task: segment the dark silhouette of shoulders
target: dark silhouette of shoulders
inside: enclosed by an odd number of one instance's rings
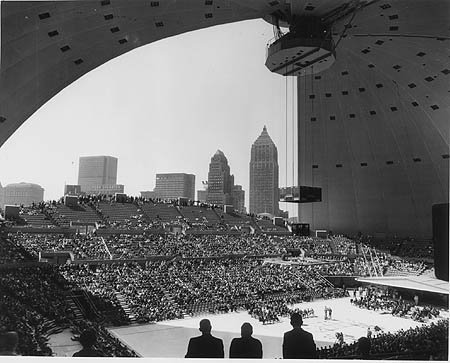
[[[252,337],[247,337],[243,338],[234,338],[231,343],[230,348],[230,358],[262,358],[263,355],[262,350],[262,346],[261,342],[257,339]]]
[[[187,353],[185,358],[224,358],[224,352],[223,341],[220,339],[215,337],[210,334],[203,334],[203,335],[196,337],[190,339]]]
[[[283,358],[288,359],[296,359],[307,358],[314,359],[317,355],[316,350],[316,346],[312,334],[300,328],[294,328],[284,334],[283,345]]]
[[[94,348],[93,347],[97,340],[97,334],[95,330],[91,328],[85,330],[80,334],[79,341],[82,345],[83,349],[73,354],[73,357],[102,357],[105,355],[99,351]]]
[[[73,354],[73,357],[103,357],[104,355],[99,351],[95,349],[91,348],[85,348]]]

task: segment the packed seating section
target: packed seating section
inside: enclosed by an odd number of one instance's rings
[[[389,251],[426,258],[430,256],[430,244],[415,243],[408,247],[407,241],[378,243],[373,240],[356,241],[343,236],[333,236],[327,238],[279,236],[262,233],[275,231],[279,228],[262,218],[226,213],[212,206],[179,205],[173,201],[156,201],[137,198],[118,203],[110,198],[89,196],[80,199],[77,206],[69,207],[55,201],[21,208],[20,215],[27,226],[51,229],[70,226],[70,222],[95,223],[98,230],[113,229],[131,232],[114,234],[26,233],[27,228],[0,236],[0,266],[4,265],[0,278],[0,330],[15,330],[20,332],[19,353],[26,355],[52,355],[47,343],[49,334],[67,327],[77,334],[87,327],[94,327],[99,333],[98,349],[108,356],[136,356],[105,329],[105,324],[122,324],[130,322],[155,322],[208,312],[215,313],[244,309],[265,324],[277,321],[293,312],[291,304],[315,298],[330,298],[342,296],[344,290],[330,286],[324,276],[370,276],[372,269],[361,250],[377,245],[377,262],[386,275],[422,274],[430,266],[427,262],[403,259],[392,255]],[[424,336],[440,337],[448,327],[448,320],[430,326],[396,333],[383,333],[372,339],[372,354],[400,352],[406,348],[414,351],[413,345],[420,341],[424,350],[436,355],[443,354],[441,338],[423,340]],[[421,321],[437,315],[433,307],[418,309],[412,304],[370,296],[352,302],[362,308],[385,309],[391,313]],[[33,264],[41,251],[72,251],[77,263],[57,267],[46,264]],[[355,344],[340,345],[318,350],[321,358],[345,358],[356,354]],[[255,234],[167,234],[170,226],[180,226],[187,230],[217,232],[238,231],[250,226]],[[80,319],[73,303],[77,292],[81,291],[79,298],[95,311],[94,315]],[[288,257],[290,264],[271,263],[264,257]],[[315,314],[310,311],[300,311],[305,319]],[[159,228],[162,234],[151,233]],[[289,257],[296,250],[298,257]]]

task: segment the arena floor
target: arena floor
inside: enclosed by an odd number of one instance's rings
[[[282,356],[281,350],[283,333],[291,328],[288,318],[282,318],[280,323],[264,325],[257,320],[252,318],[247,312],[237,312],[225,314],[204,315],[161,323],[127,326],[110,329],[111,332],[143,357],[176,357],[181,358],[185,355],[189,339],[200,334],[198,330],[199,321],[204,318],[210,319],[213,329],[212,334],[223,339],[225,347],[225,356],[228,357],[229,346],[232,338],[240,336],[240,327],[243,322],[249,322],[253,325],[254,336],[262,341],[264,358],[278,358]],[[302,309],[313,308],[316,316],[311,318],[304,319],[304,329],[312,333],[318,347],[331,345],[336,342],[335,332],[343,332],[345,342],[350,343],[362,336],[366,336],[368,326],[373,331],[376,324],[384,331],[394,332],[400,330],[423,325],[410,319],[395,317],[389,314],[384,314],[356,307],[350,304],[349,297],[330,300],[319,300],[312,302],[298,304],[294,306]],[[332,308],[332,320],[324,320],[324,309],[325,305]],[[448,317],[448,312],[441,312],[442,317]]]

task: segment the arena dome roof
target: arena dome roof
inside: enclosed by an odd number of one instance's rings
[[[405,0],[377,1],[361,0],[316,0],[304,1],[232,0],[180,1],[115,0],[73,1],[10,1],[1,3],[1,26],[0,117],[0,147],[19,126],[42,105],[61,90],[86,73],[109,60],[140,46],[177,34],[221,24],[261,18],[271,21],[275,18],[287,19],[294,10],[298,16],[318,16],[333,24],[333,35],[342,39],[337,49],[337,58],[367,83],[367,94],[379,89],[378,83],[373,83],[374,73],[390,81],[388,89],[384,88],[377,98],[379,104],[390,105],[393,95],[404,90],[407,94],[402,97],[410,115],[426,117],[440,141],[426,144],[438,148],[444,140],[448,144],[448,75],[449,3],[445,0],[418,0],[413,2]],[[330,77],[339,75],[342,71],[338,65],[327,72]],[[366,72],[369,64],[374,65],[374,72]],[[411,104],[415,98],[417,106]],[[350,104],[355,101],[349,96]]]

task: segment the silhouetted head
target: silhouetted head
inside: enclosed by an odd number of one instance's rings
[[[200,322],[199,326],[199,330],[203,333],[210,333],[212,328],[210,320],[206,319],[202,319]]]
[[[294,313],[290,315],[292,316],[291,317],[290,322],[293,327],[301,327],[303,323],[302,316],[298,313]]]
[[[79,340],[83,348],[90,348],[96,343],[97,337],[96,332],[92,329],[87,329],[81,333]]]
[[[247,322],[246,322],[242,324],[241,329],[241,337],[246,338],[251,337],[252,333],[253,333],[253,329],[251,324]]]
[[[11,354],[11,355],[15,355],[16,350],[18,343],[19,340],[17,332],[13,331],[10,331],[6,332],[0,333],[0,353],[4,355]]]
[[[362,337],[358,339],[358,352],[359,352],[361,356],[365,357],[369,356],[371,345],[370,339],[369,339],[366,337]]]

